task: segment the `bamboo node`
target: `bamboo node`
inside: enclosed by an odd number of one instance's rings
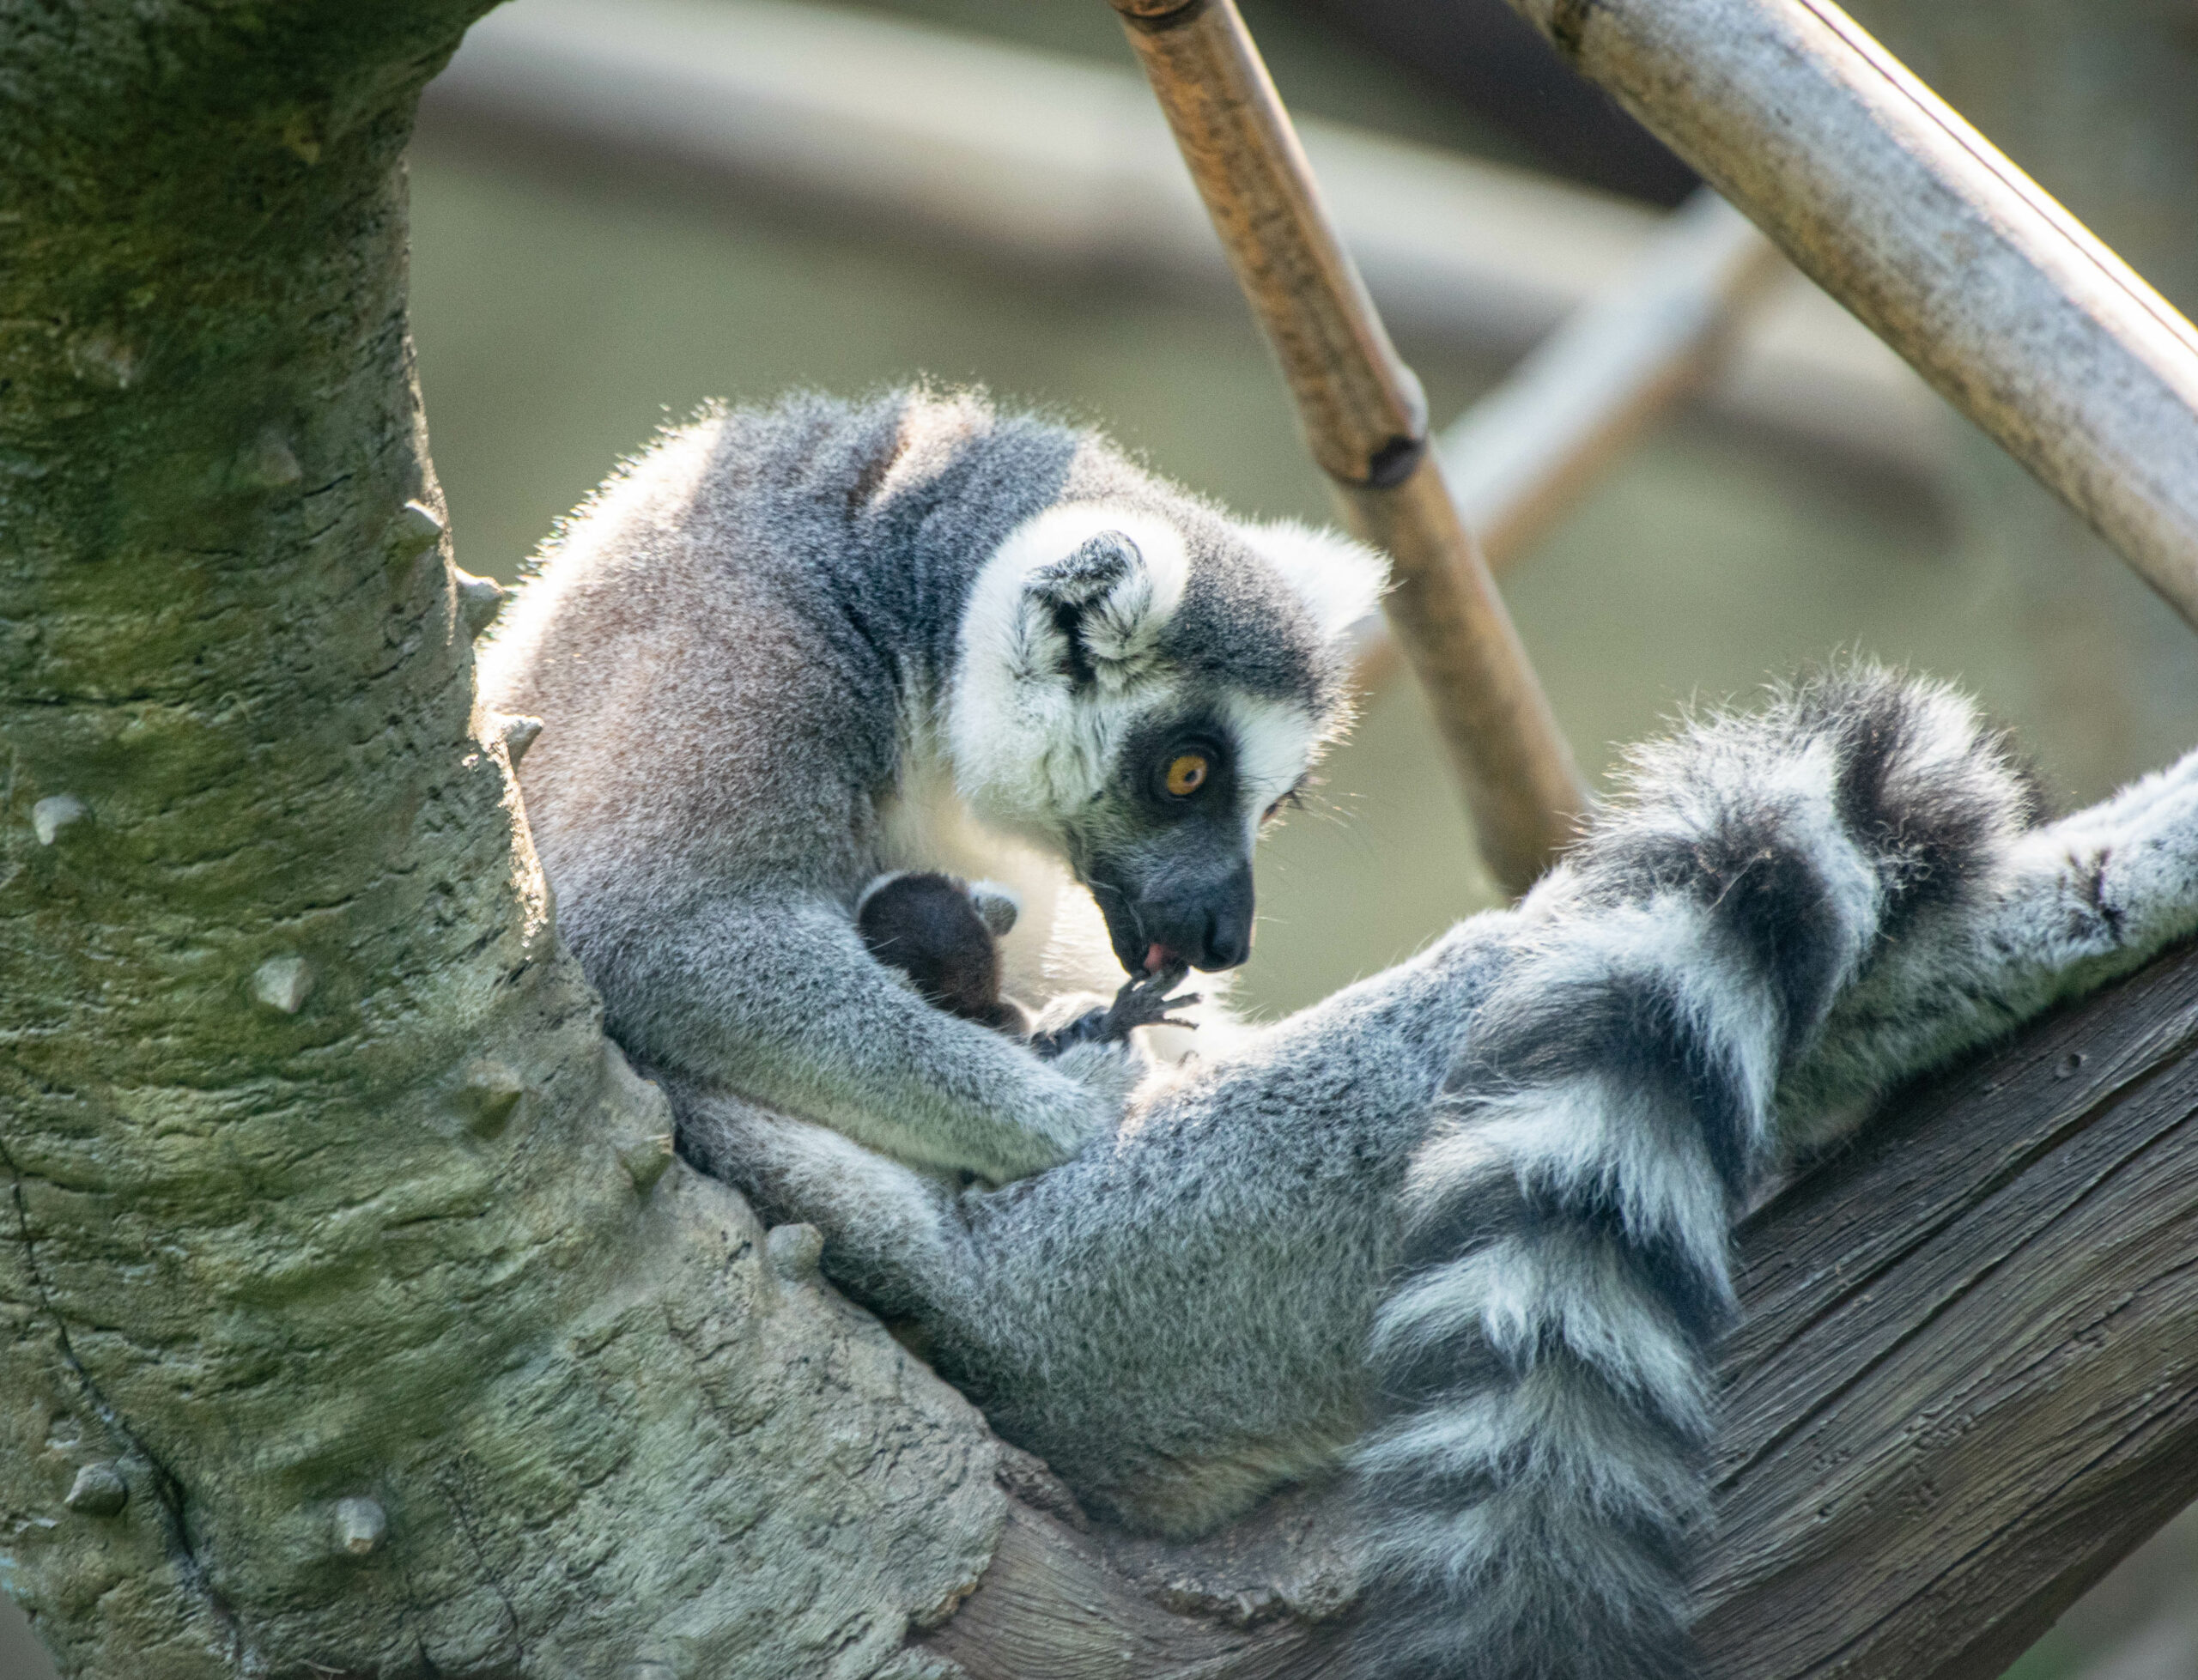
[[[1391,488],[1401,484],[1412,475],[1426,453],[1429,440],[1424,435],[1393,437],[1373,452],[1368,460],[1365,483],[1371,488]]]
[[[1211,0],[1109,0],[1128,26],[1146,33],[1163,33],[1194,21],[1210,9]]]

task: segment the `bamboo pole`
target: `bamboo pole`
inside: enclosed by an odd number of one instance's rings
[[[1524,549],[1630,442],[1697,386],[1738,322],[1788,266],[1770,240],[1714,192],[1705,187],[1669,217],[1656,238],[1620,278],[1576,313],[1437,438],[1436,444],[1465,522],[1498,568]]]
[[[1707,187],[1672,215],[1636,261],[1572,316],[1438,437],[1436,444],[1460,518],[1496,571],[1516,560],[1559,512],[1652,422],[1697,388],[1749,310],[1788,268],[1774,245]],[[1368,619],[1357,652],[1356,677],[1362,691],[1375,692],[1393,676],[1402,657],[1380,620]]]
[[[2198,628],[2198,331],[2116,257],[1829,0],[1510,0],[1583,74],[1600,83],[1760,226],[1793,259],[2083,517],[2191,624]]]
[[[1492,872],[1509,890],[1523,892],[1568,839],[1588,799],[1500,595],[1457,514],[1438,462],[1428,449],[1425,403],[1417,380],[1393,348],[1353,264],[1333,230],[1284,111],[1232,0],[1114,0],[1243,289],[1279,361],[1312,455],[1329,476],[1346,524],[1393,556],[1396,585],[1384,604],[1391,626],[1428,694]]]

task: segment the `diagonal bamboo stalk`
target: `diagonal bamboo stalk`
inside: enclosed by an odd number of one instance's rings
[[[1510,0],[1582,74],[1600,83],[1762,227],[1790,258],[2088,522],[2191,624],[2198,628],[2198,330],[1829,0]]]
[[[1616,282],[1570,318],[1436,440],[1464,520],[1498,568],[1525,549],[1649,426],[1698,388],[1752,306],[1791,269],[1754,226],[1709,189],[1698,189]]]
[[[1487,567],[1459,519],[1439,463],[1428,448],[1425,404],[1418,382],[1393,347],[1352,262],[1333,227],[1284,111],[1232,0],[1114,0],[1250,304],[1279,361],[1313,456],[1328,475],[1346,524],[1393,557],[1397,583],[1385,606],[1398,640],[1424,687],[1471,808],[1484,857],[1505,888],[1523,891],[1567,840],[1588,798]]]

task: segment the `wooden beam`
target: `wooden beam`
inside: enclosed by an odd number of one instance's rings
[[[1699,1578],[1704,1680],[1990,1680],[2087,1586],[2198,1494],[2198,950],[2186,949],[1897,1100],[1851,1149],[1794,1182],[1739,1234],[1745,1321],[1722,1362],[1727,1418],[1716,1458],[1717,1533],[1705,1541]],[[1337,1673],[1347,1618],[1349,1515],[1333,1486],[1276,1501],[1231,1532],[1195,1547],[1162,1548],[1028,1512],[1011,1529],[987,1580],[929,1641],[981,1680],[1059,1675],[1062,1680],[1302,1680]]]
[[[1428,448],[1425,403],[1417,380],[1400,359],[1326,210],[1289,120],[1232,0],[1114,0],[1247,297],[1280,364],[1311,453],[1328,475],[1346,525],[1393,556],[1394,586],[1384,603],[1387,618],[1427,696],[1472,813],[1482,852],[1497,880],[1522,893],[1570,839],[1589,800],[1510,618],[1481,557],[1458,518],[1439,463]]]
[[[2198,956],[2185,951],[1910,1096],[1868,1131],[1851,1154],[1791,1187],[1741,1234],[1746,1321],[1727,1351],[1727,1412],[1718,1455],[1720,1537],[1705,1558],[1702,1635],[1714,1658],[1704,1676],[1983,1680],[2000,1674],[2093,1580],[2198,1495]]]
[[[1583,73],[1603,86],[1756,222],[1806,272],[2087,520],[2188,621],[2198,628],[2198,330],[1829,0],[1510,0]]]

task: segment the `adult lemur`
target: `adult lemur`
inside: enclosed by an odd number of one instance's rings
[[[2190,761],[2072,819],[2038,827],[2031,788],[1964,703],[1942,689],[1857,671],[1777,697],[1760,716],[1708,719],[1634,760],[1628,791],[1521,905],[1465,922],[1412,962],[1123,1095],[1138,1068],[1120,1045],[1087,1046],[1050,1064],[990,1028],[935,1010],[866,952],[850,920],[862,884],[889,867],[1014,878],[1027,907],[1006,958],[1017,992],[1114,981],[1058,863],[1091,890],[1123,968],[1234,966],[1249,947],[1253,839],[1343,718],[1345,628],[1375,596],[1381,570],[1364,550],[1296,528],[1247,525],[1151,478],[1089,434],[916,391],[851,406],[815,397],[703,418],[639,458],[565,529],[485,660],[484,702],[549,720],[525,766],[525,798],[568,937],[604,998],[610,1029],[673,1093],[688,1157],[826,1234],[826,1267],[854,1295],[920,1326],[938,1369],[1096,1507],[1125,1521],[1182,1535],[1222,1522],[1284,1480],[1345,1461],[1364,1490],[1372,1586],[1358,1656],[1367,1675],[1612,1680],[1685,1671],[1683,1554],[1703,1510],[1711,1346],[1733,1311],[1727,1222],[1754,1180],[1795,1144],[1825,1142],[1886,1084],[2140,958],[2198,923],[2198,770]]]

